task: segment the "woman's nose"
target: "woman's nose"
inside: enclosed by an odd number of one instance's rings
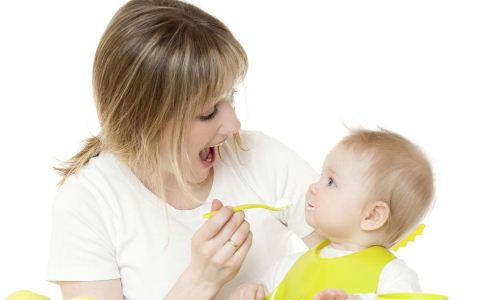
[[[229,135],[237,132],[240,130],[241,124],[236,114],[234,109],[230,106],[231,107],[226,107],[226,113],[222,121],[221,125],[219,129],[219,134],[224,135]]]

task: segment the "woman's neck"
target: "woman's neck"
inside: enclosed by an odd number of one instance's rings
[[[213,181],[213,168],[209,171],[209,175],[203,182],[195,184],[188,184],[192,191],[192,195],[191,196],[184,192],[178,184],[175,178],[171,177],[165,181],[165,193],[164,197],[167,203],[173,207],[180,210],[190,210],[200,206],[206,200],[209,193],[212,187]]]

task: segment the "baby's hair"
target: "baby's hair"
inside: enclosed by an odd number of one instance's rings
[[[390,216],[384,227],[386,239],[381,244],[388,248],[395,244],[407,233],[415,228],[428,211],[432,203],[434,194],[433,175],[430,163],[419,147],[400,135],[384,129],[374,131],[363,129],[350,129],[350,134],[342,140],[341,144],[361,155],[370,159],[370,165],[367,171],[367,183],[369,187],[369,198],[373,201],[382,201],[388,203],[390,210]]]

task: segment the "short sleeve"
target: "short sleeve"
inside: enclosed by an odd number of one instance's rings
[[[386,293],[413,292],[421,292],[421,289],[417,273],[411,268],[401,259],[394,259],[385,266],[381,272],[377,291],[379,294]]]
[[[76,175],[72,175],[60,188],[54,203],[52,213],[52,226],[50,248],[46,279],[50,281],[83,281],[104,280],[120,278],[119,270],[117,266],[114,247],[107,228],[106,212],[99,205],[98,201],[88,189],[79,182]]]
[[[372,300],[376,298],[377,294],[415,292],[421,292],[420,286],[417,273],[412,269],[401,259],[394,259],[387,264],[381,271],[378,284],[377,293],[357,294],[363,300]]]

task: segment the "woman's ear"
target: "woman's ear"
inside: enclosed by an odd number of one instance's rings
[[[387,203],[382,201],[374,201],[366,211],[363,219],[360,224],[361,229],[365,231],[371,231],[376,230],[382,227],[387,221],[390,215],[390,209]]]

